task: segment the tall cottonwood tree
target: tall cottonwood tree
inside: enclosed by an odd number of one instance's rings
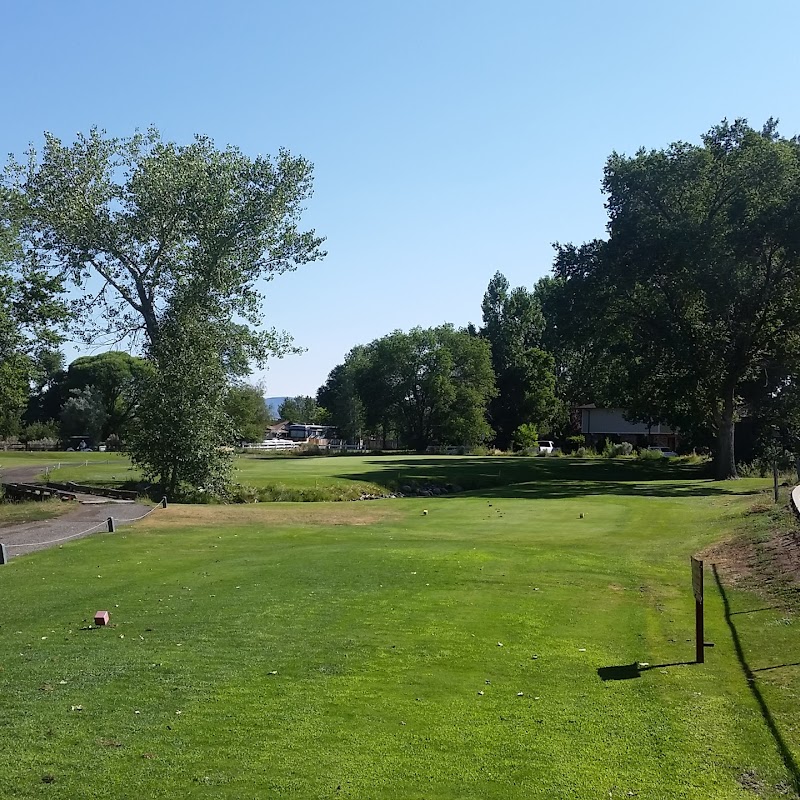
[[[796,139],[781,138],[771,119],[760,132],[741,120],[715,126],[696,144],[678,142],[663,150],[639,151],[633,158],[613,153],[606,164],[604,182],[609,218],[609,238],[577,247],[559,246],[555,271],[569,293],[592,298],[596,313],[593,326],[614,358],[631,412],[640,419],[658,419],[691,428],[705,427],[715,434],[715,470],[719,479],[735,477],[734,430],[741,389],[772,364],[787,364],[800,350],[800,145]]]
[[[22,251],[56,275],[67,276],[84,294],[74,305],[78,332],[89,342],[142,340],[148,358],[172,380],[181,365],[171,360],[181,352],[189,365],[214,357],[222,372],[232,376],[247,374],[249,362],[291,349],[287,335],[261,329],[262,281],[323,256],[321,237],[299,228],[300,216],[312,188],[312,164],[281,149],[276,157],[249,157],[233,146],[219,150],[208,137],[199,136],[187,146],[163,141],[155,128],[127,138],[109,137],[96,128],[67,145],[48,133],[41,154],[31,150],[23,163],[11,161],[4,178],[13,195]],[[192,341],[181,336],[174,347],[161,341],[167,331],[177,336],[177,320],[188,320],[189,312],[213,334]],[[193,469],[182,473],[182,462],[173,462],[165,474],[174,486],[198,472]],[[198,446],[213,460],[216,437],[207,437]],[[215,420],[215,410],[206,407],[207,420],[197,429],[208,430]],[[151,424],[164,427],[173,416],[152,415]],[[198,380],[203,371],[186,368],[184,381]],[[160,431],[157,441],[172,442],[166,431]],[[210,348],[209,352],[189,354],[192,347]],[[198,389],[197,401],[213,399]]]

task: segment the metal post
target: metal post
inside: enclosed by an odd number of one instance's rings
[[[0,543],[0,565],[8,564],[8,557],[6,547],[3,543]]]
[[[115,532],[115,523],[113,517],[107,517],[108,532],[113,533]]]

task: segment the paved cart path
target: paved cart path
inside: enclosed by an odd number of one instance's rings
[[[77,502],[68,501],[74,508],[59,516],[51,519],[0,527],[0,543],[6,545],[8,557],[13,557],[49,547],[55,547],[70,541],[99,532],[107,531],[106,522],[108,517],[113,517],[116,524],[130,523],[152,510],[153,506],[131,501],[119,501],[76,492]],[[10,483],[14,482],[31,483],[41,482],[39,477],[44,469],[41,465],[0,470],[0,482]]]

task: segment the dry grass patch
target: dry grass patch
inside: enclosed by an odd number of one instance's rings
[[[737,588],[748,590],[793,607],[800,605],[800,525],[786,504],[777,505],[759,500],[743,511],[745,522],[724,540],[706,549],[699,556],[708,562],[715,565],[726,583]]]
[[[148,519],[147,527],[151,529],[173,528],[186,526],[197,527],[248,525],[300,526],[321,525],[364,526],[400,517],[400,510],[396,507],[390,507],[388,500],[371,502],[318,504],[298,503],[236,505],[232,506],[206,505],[170,505],[167,510],[153,515]]]

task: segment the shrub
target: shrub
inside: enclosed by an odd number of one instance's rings
[[[526,423],[519,426],[515,431],[513,435],[513,441],[515,448],[525,451],[534,448],[538,443],[538,429],[536,425],[531,423]]]
[[[575,455],[578,458],[582,459],[587,457],[588,451],[586,447],[582,446],[576,450]]]
[[[47,440],[58,440],[59,436],[59,424],[54,420],[49,420],[45,422],[35,422],[30,424],[25,427],[20,435],[19,440],[26,443]]]
[[[576,452],[577,450],[585,445],[585,437],[582,435],[572,435],[574,436],[567,437],[565,441],[564,451],[568,453]]]
[[[26,448],[30,451],[49,451],[58,449],[58,438],[41,438],[43,439],[29,440],[27,443]]]
[[[691,453],[676,457],[678,458],[673,459],[674,463],[690,465],[695,465],[707,463],[709,459],[707,456],[698,454],[694,449]]]
[[[638,458],[639,460],[648,461],[656,461],[664,458],[663,453],[658,450],[651,450],[644,448],[639,451]]]
[[[630,456],[633,450],[633,445],[629,442],[623,442],[615,444],[607,444],[606,450],[603,452],[604,457],[611,458],[615,458],[625,456]]]
[[[272,502],[329,502],[358,500],[363,494],[382,494],[384,490],[374,485],[366,484],[355,484],[344,486],[292,487],[284,484],[275,483],[259,487],[255,487],[238,484],[233,485],[228,491],[225,497],[226,502],[239,503]]]

